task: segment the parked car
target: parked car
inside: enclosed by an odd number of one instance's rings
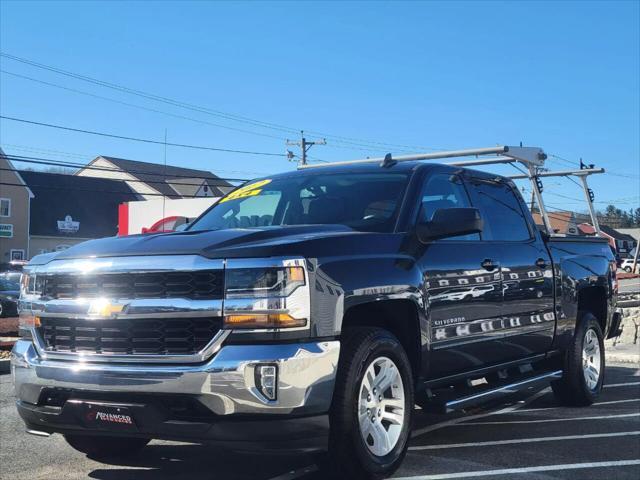
[[[0,274],[0,318],[5,317],[13,317],[17,316],[17,309],[20,290],[20,278],[21,274],[18,272],[5,272]]]
[[[415,402],[430,410],[448,412],[539,382],[549,382],[562,405],[585,406],[594,402],[602,390],[605,363],[604,339],[618,334],[620,318],[616,308],[615,260],[604,238],[552,237],[538,230],[516,186],[507,178],[459,167],[411,162],[385,162],[306,169],[256,180],[230,193],[180,232],[91,240],[61,252],[35,257],[27,267],[21,302],[21,340],[15,344],[12,357],[19,412],[30,432],[45,435],[60,432],[72,447],[97,458],[134,454],[154,438],[219,443],[229,448],[272,450],[326,450],[326,478],[381,478],[394,472],[406,454]],[[469,382],[485,377],[489,383]],[[508,282],[508,296],[501,285]]]
[[[633,258],[627,258],[622,261],[620,267],[622,269],[627,273],[631,273],[632,271],[634,260]],[[640,268],[640,261],[636,266],[636,273],[638,273]]]

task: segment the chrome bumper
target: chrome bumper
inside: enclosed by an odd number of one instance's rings
[[[163,394],[186,394],[197,395],[205,406],[218,415],[246,414],[311,415],[327,413],[332,399],[339,354],[339,341],[262,345],[228,345],[221,348],[215,356],[202,365],[134,365],[87,363],[42,359],[31,341],[21,340],[15,344],[11,358],[11,365],[18,401],[36,405],[44,388],[60,388],[80,391]],[[255,385],[254,368],[259,363],[277,364],[278,368],[278,396],[276,401],[269,401],[260,394]]]

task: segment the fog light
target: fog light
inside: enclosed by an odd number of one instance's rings
[[[267,399],[272,401],[277,399],[277,394],[278,372],[277,365],[272,365],[260,364],[255,366],[255,382],[256,386],[262,395]]]

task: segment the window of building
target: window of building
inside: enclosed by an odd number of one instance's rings
[[[0,217],[10,217],[11,215],[11,199],[7,198],[0,198]]]
[[[11,249],[10,252],[10,256],[11,260],[24,260],[25,258],[25,250],[19,249]]]

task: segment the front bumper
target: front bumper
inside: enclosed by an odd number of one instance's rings
[[[154,438],[194,440],[217,440],[227,443],[241,442],[250,444],[257,439],[262,443],[326,436],[326,417],[332,398],[339,353],[339,341],[260,345],[226,345],[208,362],[198,365],[136,365],[84,363],[42,359],[31,341],[20,340],[14,347],[11,360],[19,411],[29,429],[64,433],[83,429],[82,423],[76,419],[71,400],[108,402],[130,406],[139,420],[139,435]],[[278,400],[270,401],[263,397],[255,386],[254,367],[261,363],[278,365]],[[171,405],[186,400],[197,403],[198,419],[175,416]],[[49,405],[52,396],[58,399]]]

